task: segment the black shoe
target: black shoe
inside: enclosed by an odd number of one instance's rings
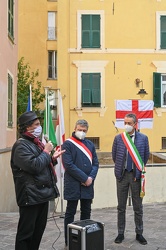
[[[147,240],[140,234],[136,234],[136,239],[140,244],[145,245],[147,244]]]
[[[118,234],[118,235],[115,240],[114,242],[119,244],[120,242],[121,244],[124,239],[124,234]]]

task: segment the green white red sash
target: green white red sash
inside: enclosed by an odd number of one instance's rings
[[[69,140],[71,142],[77,147],[86,155],[92,165],[92,154],[90,150],[79,140],[78,141],[75,137],[71,137],[66,140]]]
[[[124,132],[121,135],[123,141],[127,149],[129,154],[131,155],[132,159],[136,166],[139,171],[141,171],[141,189],[140,196],[142,199],[145,195],[145,167],[141,157],[135,145],[130,137],[128,133]]]

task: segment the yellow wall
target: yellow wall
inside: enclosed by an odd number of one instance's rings
[[[57,50],[57,41],[47,41],[47,15],[48,11],[57,11],[57,2],[48,2],[44,0],[36,1],[30,0],[28,1],[19,1],[19,59],[24,56],[26,64],[28,62],[33,72],[39,69],[39,76],[38,80],[42,82],[43,86],[49,86],[53,88],[57,88],[57,80],[47,80],[48,72],[48,50]]]
[[[24,56],[33,70],[39,68],[39,76],[44,86],[52,86],[52,88],[60,88],[63,99],[65,122],[66,137],[70,136],[77,119],[87,119],[90,125],[88,136],[93,137],[100,137],[100,151],[105,152],[110,152],[111,150],[113,139],[117,132],[113,124],[115,121],[115,100],[122,99],[142,99],[137,93],[141,87],[136,87],[135,80],[137,78],[141,79],[148,94],[142,100],[153,100],[153,72],[158,71],[152,61],[166,61],[166,52],[156,50],[156,11],[166,11],[166,0],[150,0],[146,1],[142,0],[90,0],[62,0],[55,2],[42,0],[38,1],[29,0],[19,2],[19,57]],[[91,112],[84,108],[81,112],[74,110],[77,108],[78,92],[78,68],[75,62],[82,62],[84,61],[93,61],[92,64],[97,66],[96,62],[107,62],[104,67],[105,87],[102,96],[105,100],[105,107],[102,114],[90,108]],[[103,25],[104,29],[102,30],[103,46],[101,50],[78,50],[78,12],[83,11],[99,11],[103,13]],[[164,107],[160,117],[158,111],[154,108],[154,125],[152,130],[144,129],[140,132],[147,134],[149,138],[151,151],[161,151],[161,137],[165,137],[166,133],[165,119],[166,115]],[[47,80],[47,49],[57,49],[58,53],[58,80]],[[57,20],[58,26],[58,36],[57,41],[47,41],[47,10],[54,10],[58,12],[58,16]]]

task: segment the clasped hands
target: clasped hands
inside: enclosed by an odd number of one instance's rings
[[[80,183],[84,186],[90,186],[92,184],[93,180],[91,177],[88,177],[88,178],[85,183]]]

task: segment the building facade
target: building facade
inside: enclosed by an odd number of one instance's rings
[[[10,160],[11,150],[12,146],[16,139],[16,130],[17,118],[16,114],[17,92],[17,81],[18,41],[17,37],[18,35],[18,1],[9,0],[7,1],[0,1],[0,15],[1,16],[0,29],[1,36],[0,37],[0,97],[1,114],[0,125],[1,142],[0,145],[0,186],[1,190],[0,195],[0,212],[7,212],[16,210],[15,194],[12,174],[10,166]]]
[[[66,107],[69,107],[65,114],[70,122],[69,127],[70,134],[72,130],[74,122],[79,118],[83,118],[89,121],[90,127],[88,135],[95,142],[99,152],[111,152],[111,146],[115,135],[123,131],[114,126],[116,109],[115,104],[115,100],[154,100],[154,116],[153,129],[142,129],[142,132],[148,135],[149,139],[151,152],[164,152],[166,147],[165,143],[166,127],[164,122],[166,117],[165,110],[165,94],[166,52],[165,48],[166,44],[165,36],[166,4],[164,0],[159,1],[155,0],[151,1],[125,1],[95,0],[91,1],[83,0],[70,1],[65,5],[65,1],[58,1],[58,15],[63,18],[67,22],[58,22],[58,30],[65,30],[66,38],[60,37],[63,50],[60,49],[61,53],[68,52],[66,59],[68,67],[65,75],[62,66],[63,62],[59,60],[59,78],[58,80],[66,98]],[[145,89],[148,94],[144,95],[138,95],[139,89]],[[64,4],[67,9],[62,8]],[[64,60],[65,55],[62,56]]]
[[[84,0],[55,1],[43,0],[36,2],[30,0],[25,2],[21,1],[19,5],[19,58],[23,56],[30,65],[33,70],[39,69],[39,76],[44,86],[50,87],[55,90],[60,89],[63,99],[63,103],[65,119],[66,138],[70,135],[74,127],[75,121],[82,118],[88,120],[90,126],[88,135],[95,143],[98,152],[111,152],[111,147],[114,136],[123,131],[118,129],[114,126],[116,109],[115,104],[115,100],[154,100],[154,116],[153,129],[143,129],[142,132],[148,135],[150,143],[151,152],[164,152],[166,148],[166,127],[164,123],[166,116],[165,82],[166,67],[165,32],[166,4],[164,0],[142,1],[133,1],[129,0],[125,1],[95,0],[90,1]],[[140,89],[145,89],[148,94],[143,96],[137,94]],[[56,111],[55,110],[54,117],[56,121]],[[56,101],[53,104],[56,110]]]

